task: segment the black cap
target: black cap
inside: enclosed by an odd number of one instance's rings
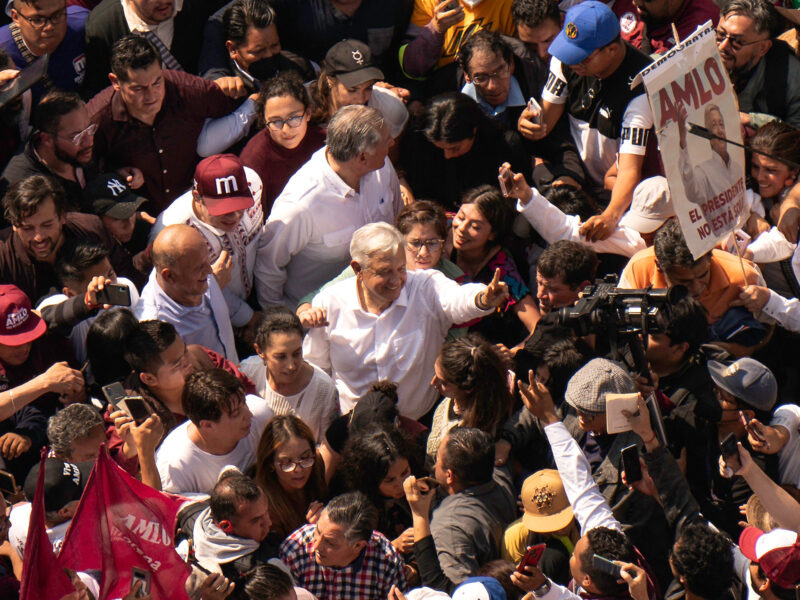
[[[332,46],[327,53],[324,60],[325,69],[327,74],[334,77],[347,87],[354,87],[367,81],[384,79],[384,74],[378,67],[374,66],[370,49],[367,45],[360,41],[352,39],[346,39]]]
[[[116,173],[102,173],[89,182],[84,190],[85,210],[93,214],[124,220],[130,218],[147,199],[134,194],[128,186],[124,177]]]
[[[50,457],[45,460],[44,493],[44,503],[46,512],[56,512],[71,502],[80,499],[95,462],[70,463],[57,458]],[[24,493],[29,501],[33,501],[40,469],[40,463],[36,463],[27,476],[24,483]]]
[[[399,415],[394,400],[381,391],[371,391],[358,400],[351,413],[350,424],[350,431],[357,431],[365,429],[370,425],[393,424]]]

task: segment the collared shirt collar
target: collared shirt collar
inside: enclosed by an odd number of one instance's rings
[[[461,92],[470,97],[478,103],[484,113],[491,118],[498,116],[510,107],[524,106],[526,101],[523,95],[519,83],[512,74],[510,81],[510,86],[509,93],[504,103],[493,108],[479,93],[474,83],[468,83],[463,86]]]
[[[312,160],[317,161],[320,170],[322,174],[322,178],[325,182],[328,190],[341,195],[342,199],[352,198],[358,193],[346,183],[334,170],[330,164],[327,155],[327,144],[312,155]]]

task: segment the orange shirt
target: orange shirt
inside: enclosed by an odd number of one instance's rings
[[[476,31],[480,29],[487,29],[497,31],[502,34],[513,36],[516,30],[511,14],[511,8],[512,0],[484,0],[476,6],[471,8],[463,4],[464,18],[461,22],[447,29],[441,55],[437,64],[437,69],[453,62],[462,43]],[[424,27],[431,21],[436,6],[442,0],[415,0],[413,13],[411,19],[411,24],[420,27]]]
[[[731,302],[738,298],[740,286],[748,285],[765,285],[764,281],[756,267],[748,260],[743,260],[747,274],[746,281],[742,271],[738,257],[725,251],[714,249],[711,254],[710,277],[708,285],[698,300],[708,311],[709,324],[715,322],[730,308]],[[664,274],[656,268],[656,261],[653,246],[636,253],[626,266],[620,279],[620,287],[631,288],[643,288],[650,286],[657,288],[664,288],[668,287]]]

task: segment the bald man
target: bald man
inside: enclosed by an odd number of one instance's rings
[[[153,242],[152,257],[154,268],[133,312],[140,321],[156,319],[172,323],[186,344],[198,344],[219,353],[233,363],[238,363],[232,327],[226,301],[213,273],[205,240],[201,234],[191,226],[181,224],[165,227]]]

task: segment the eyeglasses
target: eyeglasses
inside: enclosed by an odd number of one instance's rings
[[[62,10],[47,16],[36,15],[31,17],[24,15],[17,10],[17,14],[28,22],[33,27],[36,29],[42,29],[49,23],[55,26],[63,23],[66,17],[66,9]]]
[[[474,83],[478,85],[484,85],[488,84],[490,80],[494,79],[495,80],[505,78],[509,73],[509,66],[507,62],[504,65],[492,73],[488,74],[484,73],[480,73],[475,75],[471,78]]]
[[[418,253],[420,252],[423,246],[430,252],[434,252],[439,250],[444,242],[444,239],[429,239],[427,240],[407,240],[406,243],[408,249],[413,252]]]
[[[51,135],[58,137],[62,137],[63,139],[67,139],[74,145],[78,146],[86,136],[93,136],[96,132],[98,128],[98,124],[90,124],[86,128],[70,137],[61,136],[57,133],[51,131]]]
[[[276,132],[281,131],[286,124],[291,128],[295,128],[299,127],[306,113],[305,114],[305,110],[302,114],[295,116],[289,118],[285,120],[281,119],[277,119],[270,121],[266,122],[266,124],[271,130]]]
[[[730,46],[735,52],[746,46],[750,45],[766,40],[757,40],[746,42],[742,41],[741,38],[733,36],[728,33],[723,29],[719,28],[715,30],[716,43],[720,46],[727,40],[730,42]]]
[[[308,469],[314,465],[316,457],[312,456],[311,457],[301,458],[297,460],[287,460],[278,462],[279,467],[283,472],[288,473],[295,471],[298,467],[304,469]]]

